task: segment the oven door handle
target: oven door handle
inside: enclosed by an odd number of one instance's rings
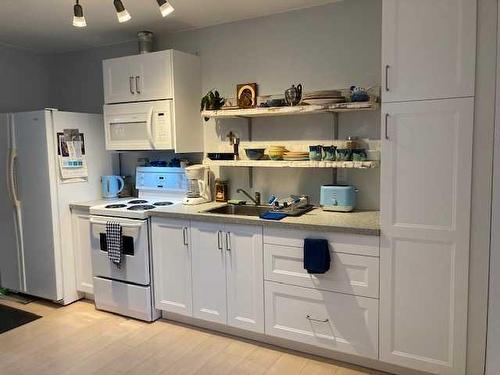
[[[139,228],[144,224],[142,223],[119,223],[122,227],[127,228]],[[106,225],[108,221],[104,221],[93,218],[91,218],[90,221],[91,224],[102,225]]]

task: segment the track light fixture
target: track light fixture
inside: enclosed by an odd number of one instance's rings
[[[165,17],[174,12],[174,9],[172,5],[166,0],[157,0],[157,2],[160,8],[160,11],[163,17]]]
[[[79,4],[79,0],[75,0],[73,22],[73,26],[78,27],[87,27],[86,20],[83,13],[83,7]],[[131,17],[129,13],[123,4],[122,0],[113,0],[113,4],[116,10],[117,17],[119,22],[122,23],[129,21]],[[157,3],[162,16],[166,17],[170,14],[175,10],[174,8],[168,0],[156,0]]]
[[[83,14],[83,9],[81,5],[79,4],[79,0],[76,0],[76,2],[74,6],[73,26],[78,27],[85,27],[87,26],[85,18]]]
[[[113,2],[116,10],[118,21],[121,23],[129,21],[131,18],[130,14],[128,12],[125,8],[121,0],[114,0]]]

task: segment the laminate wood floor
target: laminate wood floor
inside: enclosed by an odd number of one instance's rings
[[[273,375],[351,375],[382,374],[378,372],[257,343],[162,320],[150,324],[95,310],[92,302],[83,301],[64,307],[44,302],[35,302],[23,305],[8,301],[0,301],[5,304],[41,315],[41,319],[0,335],[0,375],[28,375],[125,374],[152,375],[161,374],[184,375],[264,374]]]

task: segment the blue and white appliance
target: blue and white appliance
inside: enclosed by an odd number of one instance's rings
[[[358,189],[353,186],[349,185],[321,185],[320,200],[320,204],[323,210],[328,211],[332,211],[349,212],[355,209],[356,205],[356,201]]]

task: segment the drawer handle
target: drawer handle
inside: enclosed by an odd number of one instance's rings
[[[218,249],[222,251],[223,247],[222,242],[222,232],[220,231],[218,231]]]
[[[313,318],[309,315],[306,315],[306,318],[311,321],[316,322],[325,323],[329,322],[329,319],[328,318],[323,320]]]

